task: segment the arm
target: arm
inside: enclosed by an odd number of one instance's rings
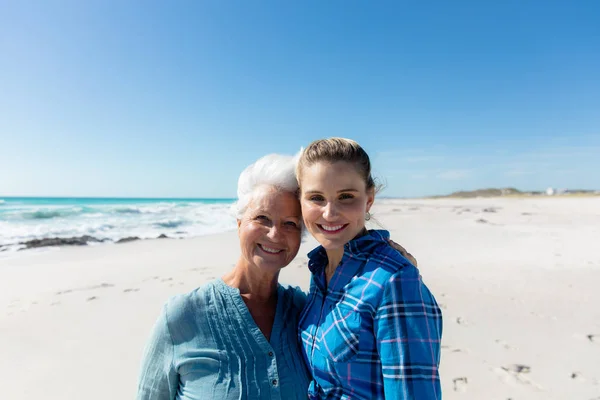
[[[442,329],[442,319],[441,312],[434,298],[420,278],[418,269],[406,267],[394,274],[385,285],[383,297],[375,317],[374,328],[377,344],[377,348],[381,361],[385,398],[390,399],[419,400],[430,400],[442,398],[439,374],[440,348]]]
[[[165,306],[153,329],[149,342],[146,345],[142,362],[142,366],[138,384],[137,400],[171,400],[175,399],[178,387],[178,376],[173,365],[173,354],[174,352],[172,339],[169,330],[167,319],[167,308]]]

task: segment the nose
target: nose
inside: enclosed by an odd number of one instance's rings
[[[277,243],[281,241],[281,237],[282,233],[281,229],[275,224],[273,224],[270,228],[268,233],[267,234],[267,238],[274,243]]]
[[[323,218],[327,220],[334,220],[337,215],[337,210],[335,206],[332,202],[330,202],[324,207],[323,214]]]

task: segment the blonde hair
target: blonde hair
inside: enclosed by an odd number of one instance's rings
[[[355,141],[344,138],[334,137],[314,141],[301,151],[296,168],[296,175],[299,185],[301,180],[302,169],[319,162],[326,162],[333,163],[342,161],[347,162],[355,166],[356,170],[362,177],[366,185],[367,190],[377,190],[375,181],[371,174],[371,163],[368,155],[362,147]]]

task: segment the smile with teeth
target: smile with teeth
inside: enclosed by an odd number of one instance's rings
[[[259,248],[265,252],[271,254],[277,254],[284,251],[281,249],[277,249],[264,246],[265,245],[258,244]]]
[[[344,229],[347,225],[348,224],[332,225],[318,225],[320,229],[328,233],[336,233]]]

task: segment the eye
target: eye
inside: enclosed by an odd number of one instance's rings
[[[320,195],[313,195],[309,197],[309,200],[315,202],[319,202],[324,201],[324,197]]]
[[[341,200],[353,199],[354,197],[354,195],[348,193],[344,193],[340,195],[339,198]]]
[[[294,223],[296,222],[291,221],[287,221],[286,220],[285,225],[288,226],[296,228],[298,227],[298,224]]]
[[[255,220],[265,221],[269,221],[269,218],[267,216],[263,215],[259,215],[255,217]]]

